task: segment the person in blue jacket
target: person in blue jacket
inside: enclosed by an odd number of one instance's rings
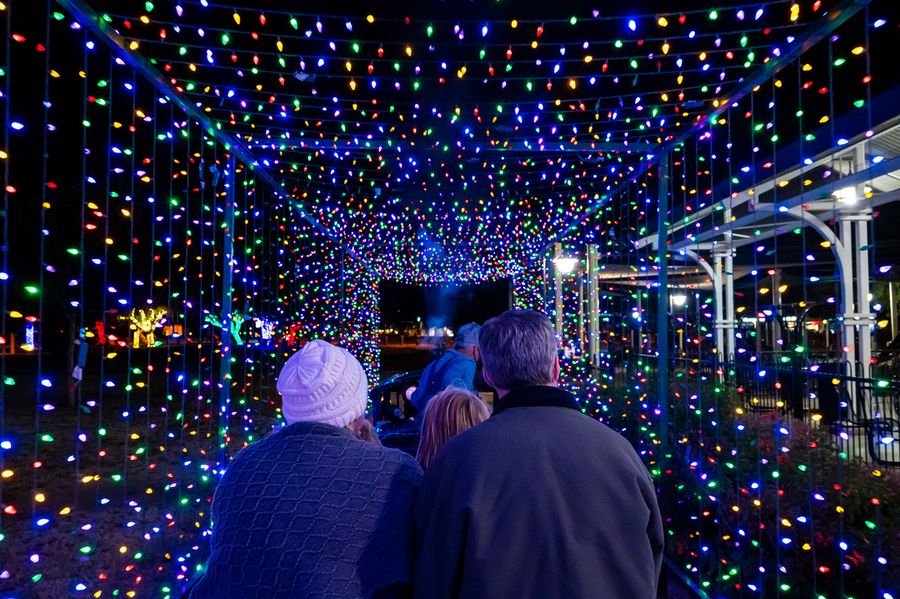
[[[438,359],[430,363],[423,372],[418,387],[412,387],[406,392],[407,397],[418,411],[420,423],[428,403],[432,397],[441,391],[451,386],[463,388],[474,392],[474,378],[477,362],[480,358],[479,351],[478,338],[481,327],[475,323],[469,323],[462,326],[457,330],[455,338],[455,347],[447,351]]]

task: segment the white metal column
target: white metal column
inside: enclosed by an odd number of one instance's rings
[[[869,296],[870,292],[868,238],[868,228],[872,213],[866,194],[866,186],[864,181],[860,181],[856,186],[857,201],[862,207],[855,221],[856,233],[856,243],[853,247],[856,264],[857,320],[858,328],[858,350],[857,357],[860,369],[858,376],[866,379],[871,378],[872,336],[875,315],[871,313]],[[854,151],[854,172],[858,173],[866,169],[866,144],[859,144]]]
[[[722,261],[720,256],[713,256],[713,262],[714,274],[712,282],[714,290],[714,301],[715,319],[714,323],[716,344],[716,358],[717,362],[722,363],[726,361],[724,314],[724,310],[723,301],[724,297],[723,280],[723,268]]]
[[[771,295],[773,307],[777,314],[783,316],[782,307],[782,296],[780,291],[781,281],[781,275],[780,270],[777,266],[773,270]],[[771,330],[772,336],[771,341],[774,354],[776,360],[780,357],[783,340],[783,332],[778,318],[773,318],[771,322]]]
[[[554,305],[555,331],[558,339],[562,344],[563,326],[563,311],[562,286],[562,275],[559,270],[557,260],[562,257],[562,247],[561,243],[554,243],[554,250],[553,274],[554,286]]]
[[[734,258],[732,249],[728,247],[725,254],[725,318],[723,322],[723,327],[726,335],[725,342],[726,352],[724,358],[725,362],[730,363],[734,361],[736,352],[735,345],[735,331],[736,325],[734,283]]]
[[[584,354],[587,352],[586,341],[587,332],[585,326],[585,312],[586,308],[585,285],[586,282],[584,273],[579,273],[577,277],[578,287],[578,323],[577,342],[576,346],[579,357],[583,358]]]
[[[838,258],[841,264],[840,274],[841,282],[842,354],[847,366],[844,372],[852,376],[856,376],[857,350],[855,339],[855,329],[853,323],[855,312],[855,305],[854,283],[852,223],[849,214],[843,213],[838,216],[839,237],[842,243]]]
[[[687,248],[683,250],[684,254],[695,261],[709,276],[714,292],[714,311],[715,315],[714,326],[716,336],[715,347],[716,358],[719,363],[724,361],[723,353],[725,350],[724,346],[723,297],[723,271],[720,251],[713,251],[711,259],[714,266],[710,266],[710,261],[700,255],[698,251]]]
[[[893,282],[889,280],[888,284],[888,288],[890,308],[889,315],[890,313],[891,333],[891,340],[895,339],[898,333],[896,307],[894,295]]]
[[[588,244],[587,249],[587,267],[588,299],[589,315],[588,322],[589,330],[588,334],[589,340],[589,357],[591,362],[595,364],[599,364],[600,340],[599,291],[599,257],[596,244]]]
[[[856,220],[856,243],[854,250],[857,266],[856,288],[858,313],[855,322],[858,326],[858,347],[857,358],[861,369],[858,376],[866,379],[871,378],[872,339],[872,330],[874,323],[874,316],[871,312],[869,295],[870,291],[868,252],[863,250],[868,246],[868,221],[872,214],[868,210],[867,218]]]

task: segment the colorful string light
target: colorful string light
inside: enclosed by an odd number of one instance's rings
[[[93,28],[68,10],[0,2],[7,42],[3,65],[3,224],[0,438],[0,590],[34,595],[178,596],[203,565],[210,527],[209,505],[217,478],[235,453],[281,422],[273,382],[283,359],[309,338],[324,337],[349,348],[378,380],[379,280],[413,283],[472,282],[511,278],[514,306],[561,312],[558,327],[569,360],[564,380],[584,397],[584,410],[631,438],[661,489],[674,564],[711,595],[896,596],[897,480],[893,466],[859,462],[853,424],[818,410],[807,423],[792,419],[787,373],[800,361],[823,395],[847,378],[812,359],[811,343],[787,335],[781,305],[822,309],[814,335],[835,335],[822,345],[840,357],[851,352],[831,330],[842,294],[832,263],[836,245],[808,228],[814,202],[851,203],[851,195],[833,182],[854,173],[819,157],[870,139],[862,169],[894,164],[877,143],[878,99],[896,82],[881,57],[896,23],[878,0],[795,60],[779,62],[846,2],[778,0],[763,7],[725,6],[646,14],[576,10],[575,16],[535,19],[509,13],[500,18],[420,18],[394,13],[311,14],[197,0],[172,3],[89,1],[131,54],[110,50]],[[658,148],[667,145],[671,290],[672,373],[669,440],[659,436],[661,407],[654,394],[658,324],[656,320]],[[733,356],[717,343],[717,305],[707,281],[729,258],[702,252],[725,233],[752,238],[735,256],[737,326]],[[600,359],[586,368],[584,303],[596,301]],[[873,280],[889,280],[893,258],[872,242],[866,249]],[[552,242],[576,262],[554,298]],[[890,462],[895,430],[878,414],[882,460]],[[587,292],[587,244],[599,259],[596,298]],[[776,62],[780,65],[744,95],[731,95],[749,79]],[[152,83],[128,56],[141,56],[166,84]],[[774,229],[750,221],[766,204],[774,207]],[[875,198],[873,177],[859,183],[856,201]],[[881,394],[896,392],[894,381],[875,383]]]

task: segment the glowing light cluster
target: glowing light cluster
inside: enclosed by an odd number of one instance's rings
[[[486,280],[518,274],[522,263],[542,250],[541,238],[564,231],[633,171],[656,145],[689,128],[747,74],[791,45],[806,22],[821,16],[821,5],[795,18],[786,1],[748,15],[742,10],[699,10],[626,18],[592,12],[585,18],[532,21],[518,18],[491,22],[437,22],[390,15],[334,16],[240,9],[213,2],[166,7],[134,5],[126,12],[119,2],[95,2],[96,8],[143,54],[153,57],[174,86],[253,148],[263,166],[283,176],[300,202],[382,277],[401,281]]]
[[[877,136],[874,106],[894,71],[871,56],[897,29],[877,0],[826,39],[737,97],[731,91],[792,50],[841,3],[802,0],[657,13],[583,11],[564,19],[416,19],[391,12],[325,15],[252,8],[204,0],[170,3],[94,0],[88,3],[175,92],[164,94],[66,12],[43,14],[18,8],[2,21],[12,62],[2,64],[0,100],[9,112],[2,141],[4,222],[0,282],[0,586],[36,596],[178,596],[204,562],[214,484],[234,453],[280,423],[274,379],[285,357],[315,336],[347,346],[364,363],[371,382],[378,380],[379,280],[425,283],[513,279],[513,305],[554,311],[551,243],[561,242],[576,262],[560,288],[560,337],[570,362],[564,379],[585,398],[584,410],[630,437],[661,487],[674,563],[710,594],[790,595],[815,586],[826,596],[897,596],[897,480],[892,466],[861,465],[843,391],[847,379],[814,353],[839,361],[852,350],[839,336],[836,246],[806,226],[817,205],[833,201],[835,212],[877,200],[881,191],[872,179],[851,187],[834,181],[895,160],[873,142],[858,166],[821,158]],[[726,258],[704,251],[727,235],[749,241],[735,254],[735,354],[723,357],[710,275]],[[667,306],[672,363],[670,439],[661,439],[656,384],[660,251],[669,246],[669,291],[684,298]],[[835,396],[835,413],[807,409],[808,423],[791,418],[791,372],[816,380],[812,393]],[[881,459],[889,462],[900,437],[881,413],[865,415]],[[585,368],[585,300],[597,301],[600,359]],[[896,258],[869,240],[872,281],[888,281]],[[586,296],[585,245],[598,253],[596,297]],[[658,149],[671,143],[663,185],[670,207],[660,216]],[[817,309],[795,336],[785,320],[788,303],[801,315]],[[900,395],[896,383],[885,376],[869,385],[885,398]],[[891,309],[874,303],[875,329],[888,330]],[[205,125],[185,113],[178,100],[210,119]],[[775,226],[750,220],[767,209]],[[661,219],[669,234],[655,237]]]

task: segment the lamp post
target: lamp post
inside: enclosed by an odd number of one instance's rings
[[[563,343],[564,329],[564,314],[563,279],[578,271],[579,260],[578,256],[564,255],[562,245],[557,243],[554,249],[554,256],[553,260],[554,270],[555,327],[557,338]],[[578,351],[583,353],[584,305],[584,299],[582,286],[583,281],[579,279],[578,297],[579,313],[578,330],[577,334],[578,340]]]
[[[676,293],[669,296],[672,312],[674,313],[675,309],[679,309],[684,308],[687,303],[688,297],[682,293]],[[683,344],[684,326],[677,329],[678,337],[679,358],[683,357]]]

